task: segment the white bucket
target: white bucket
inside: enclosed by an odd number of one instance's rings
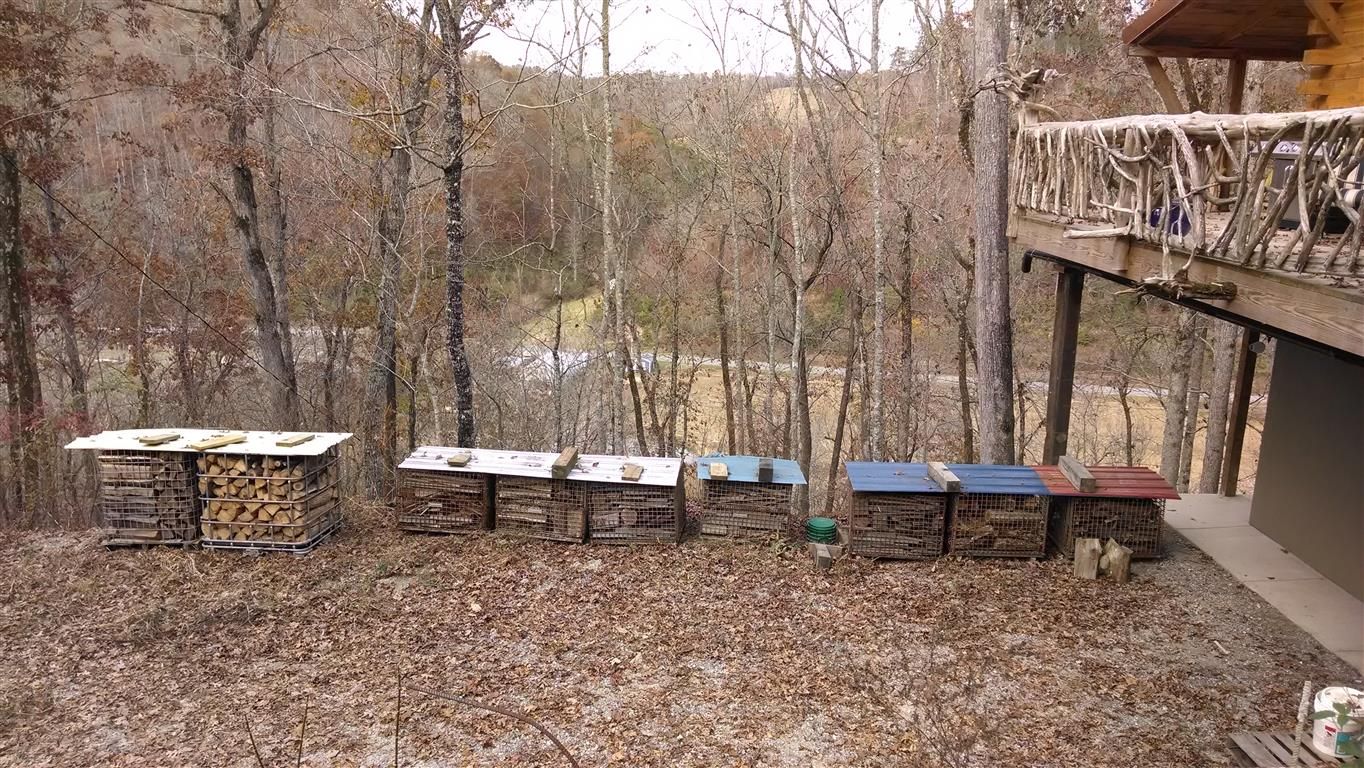
[[[1314,720],[1313,737],[1313,745],[1321,754],[1339,757],[1347,756],[1343,749],[1348,742],[1361,728],[1359,721],[1350,724],[1342,728],[1333,717]],[[1336,703],[1351,705],[1354,717],[1364,720],[1364,692],[1355,689],[1343,687],[1326,687],[1317,693],[1314,702],[1314,712],[1333,710]]]

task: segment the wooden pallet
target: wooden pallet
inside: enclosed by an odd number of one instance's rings
[[[1332,766],[1345,764],[1341,759],[1320,754],[1312,745],[1310,734],[1301,735],[1302,745],[1297,762],[1293,760],[1294,735],[1289,732],[1242,732],[1233,734],[1230,738],[1233,746],[1232,755],[1236,765],[1246,768],[1298,768],[1302,766]]]

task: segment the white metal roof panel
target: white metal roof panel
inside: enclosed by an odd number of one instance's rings
[[[193,452],[285,456],[317,456],[351,437],[351,433],[337,433],[294,431],[281,432],[207,429],[156,428],[146,429],[112,430],[74,440],[66,446],[67,449]],[[240,431],[248,436],[245,441],[205,451],[197,451],[189,445],[217,436]],[[159,434],[176,431],[182,437],[161,445],[147,446],[137,441],[140,436]],[[286,447],[275,444],[283,437],[312,433],[313,439],[295,446]]]
[[[551,479],[551,464],[559,454],[546,452],[514,451],[434,446],[421,446],[400,464],[400,469],[477,473]],[[665,486],[676,486],[679,482],[682,464],[681,460],[672,458],[593,455],[580,455],[577,466],[565,479],[578,481]],[[639,481],[627,481],[622,478],[623,467],[628,462],[644,468]],[[470,460],[465,467],[454,467],[447,464],[447,459],[457,453],[470,453]]]

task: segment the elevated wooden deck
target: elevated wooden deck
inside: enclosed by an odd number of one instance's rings
[[[1074,123],[1046,123],[1023,128],[1016,139],[1012,167],[1010,236],[1020,248],[1138,287],[1221,317],[1349,355],[1364,357],[1364,262],[1361,258],[1361,205],[1364,201],[1364,108],[1260,115],[1153,115]]]

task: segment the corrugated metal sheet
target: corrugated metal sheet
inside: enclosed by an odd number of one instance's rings
[[[490,474],[547,479],[551,478],[551,466],[558,453],[480,449],[433,446],[422,446],[400,464],[400,468]],[[575,481],[675,487],[679,483],[682,464],[681,460],[672,458],[595,455],[580,455],[577,466],[566,478]],[[637,481],[622,480],[622,468],[627,462],[643,467],[641,479]],[[469,452],[472,458],[466,467],[451,467],[445,461],[456,452]]]
[[[759,456],[707,456],[697,458],[697,477],[702,480],[710,480],[709,466],[712,461],[726,464],[729,475],[728,482],[758,482],[757,475]],[[774,458],[772,462],[774,484],[805,485],[806,479],[797,462],[793,460]]]
[[[1033,468],[1024,466],[968,464],[947,464],[948,468],[955,473],[961,482],[963,493],[1023,495],[1052,495]]]
[[[1179,493],[1157,473],[1144,467],[1094,466],[1087,467],[1096,479],[1097,491],[1092,494],[1084,494],[1075,489],[1057,466],[1038,466],[1034,468],[1042,480],[1055,496],[1083,496],[1115,498],[1166,499],[1179,499]]]
[[[928,477],[927,466],[921,463],[876,462],[852,461],[845,463],[845,469],[852,491],[860,493],[942,493],[942,489]]]
[[[189,445],[209,438],[231,432],[243,432],[248,436],[246,441],[207,451],[206,453],[290,456],[311,456],[320,454],[350,437],[350,433],[325,433],[248,431],[219,429],[187,429],[168,427],[167,428],[114,430],[76,439],[66,445],[66,449],[111,451],[116,450],[147,451],[198,452]],[[140,436],[168,433],[175,432],[181,435],[179,439],[156,446],[146,446],[137,441]],[[284,447],[275,444],[280,438],[301,434],[313,434],[315,438],[296,446]]]

